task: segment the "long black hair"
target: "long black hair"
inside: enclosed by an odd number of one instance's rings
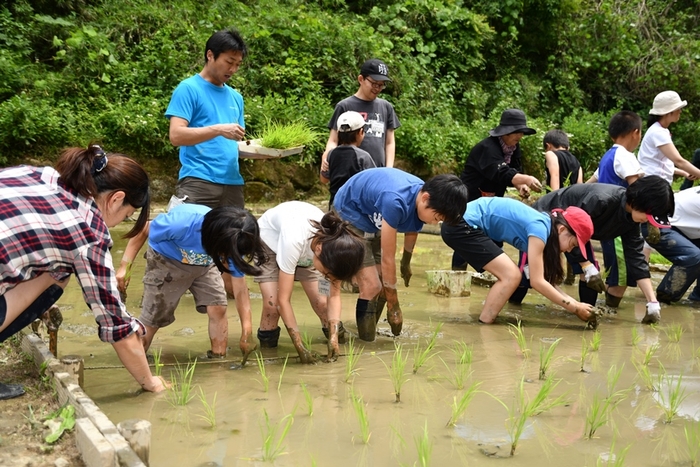
[[[259,275],[261,271],[259,267],[268,260],[264,252],[256,218],[247,210],[231,206],[216,207],[204,215],[202,226],[202,244],[207,254],[211,256],[218,269],[222,272],[231,272],[228,263],[229,259],[241,273],[251,275]]]
[[[327,212],[319,222],[314,220],[309,221],[316,231],[312,238],[311,247],[313,251],[318,244],[322,245],[319,260],[328,271],[335,279],[349,281],[361,269],[365,256],[364,241],[350,229],[350,224],[342,220],[333,212]]]
[[[543,255],[544,271],[544,276],[546,281],[554,285],[558,285],[562,283],[564,278],[564,272],[562,264],[559,237],[558,226],[563,225],[572,235],[577,236],[563,216],[550,213],[551,225],[550,233],[545,244]]]

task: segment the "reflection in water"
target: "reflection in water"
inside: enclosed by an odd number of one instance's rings
[[[482,452],[499,448],[508,453],[507,409],[493,397],[511,406],[519,380],[524,377],[527,397],[533,397],[539,389],[539,343],[561,338],[549,371],[560,382],[551,397],[565,396],[570,403],[530,418],[516,450],[517,465],[595,465],[601,456],[618,455],[629,445],[625,465],[648,466],[687,459],[683,426],[700,418],[700,377],[695,360],[698,311],[684,306],[662,307],[663,325],[678,323],[685,330],[679,343],[671,343],[664,332],[638,324],[644,313],[644,299],[637,289],[629,290],[617,314],[602,319],[600,350],[586,356],[586,373],[580,372],[582,336],[592,339],[579,320],[531,291],[521,306],[506,304],[501,324],[487,326],[476,323],[487,289],[473,285],[471,297],[446,298],[427,293],[425,270],[448,268],[452,254],[439,237],[421,233],[413,258],[413,279],[410,287],[398,286],[405,319],[404,332],[399,338],[407,350],[429,337],[437,322],[444,322],[434,355],[402,388],[402,403],[396,403],[389,375],[381,361],[390,362],[394,346],[386,320],[382,320],[376,342],[364,344],[356,376],[345,384],[345,358],[335,363],[302,366],[292,357],[283,373],[284,356],[297,354],[283,331],[278,349],[264,349],[270,389],[265,393],[255,362],[236,372],[228,369],[239,360],[237,341],[241,331],[233,302],[229,300],[230,348],[226,362],[198,360],[194,382],[211,402],[216,393],[216,427],[199,417],[205,412],[197,397],[185,407],[173,408],[163,395],[143,394],[120,365],[111,347],[98,341],[94,319],[87,310],[75,280],[61,299],[65,325],[59,334],[59,353],[84,355],[86,391],[115,422],[130,418],[147,418],[153,423],[151,465],[204,466],[262,465],[258,460],[262,446],[261,428],[264,424],[264,409],[275,423],[291,413],[295,420],[287,436],[279,441],[284,453],[273,464],[279,466],[376,466],[413,465],[418,458],[417,443],[426,422],[432,446],[431,465],[484,465],[491,462]],[[190,295],[182,298],[174,323],[156,334],[152,348],[162,348],[165,377],[169,377],[173,365],[203,355],[209,347],[206,316],[196,312]],[[655,401],[658,396],[643,386],[631,361],[640,362],[646,349],[656,342],[660,347],[648,365],[652,374],[682,375],[686,396],[673,423],[662,424],[662,413]],[[606,375],[612,365],[623,369],[617,388],[630,388],[629,396],[614,409],[611,423],[601,427],[591,441],[582,438],[591,393],[606,394]],[[483,383],[456,427],[448,428],[452,401],[463,393],[450,383],[448,369],[454,367],[453,345],[460,340],[473,347],[471,373],[465,384]],[[293,304],[301,329],[313,337],[313,350],[323,354],[327,349],[317,318],[299,290]],[[350,400],[351,385],[366,401],[371,435],[369,445],[360,444],[358,421]],[[138,316],[144,261],[137,260],[126,304],[130,312]],[[521,319],[531,358],[524,358],[505,321]],[[343,317],[347,328],[354,333],[354,294],[342,293]],[[306,385],[313,402],[313,414],[309,416],[301,381]],[[259,294],[251,294],[254,317],[259,317],[261,306]],[[118,261],[125,243],[115,238],[114,257]],[[632,345],[632,327],[637,329],[639,343]],[[576,295],[577,286],[564,286],[569,294]],[[407,372],[413,364],[411,352]]]

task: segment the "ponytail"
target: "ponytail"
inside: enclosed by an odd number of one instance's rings
[[[351,225],[341,219],[333,212],[327,212],[319,222],[314,220],[309,221],[316,231],[312,238],[312,249],[318,245],[322,246],[319,260],[332,276],[339,280],[350,280],[362,267],[365,253],[363,240],[350,229]]]

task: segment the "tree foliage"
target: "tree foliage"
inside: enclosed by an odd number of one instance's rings
[[[529,171],[542,173],[541,136],[550,128],[559,126],[571,134],[572,149],[589,173],[610,144],[605,130],[611,114],[624,108],[646,115],[656,93],[672,88],[691,104],[673,129],[675,143],[686,157],[700,144],[696,123],[700,114],[700,75],[696,66],[700,57],[700,2],[693,0],[440,0],[320,0],[313,2],[290,0],[243,2],[228,0],[9,0],[0,7],[0,163],[15,163],[24,157],[57,153],[61,147],[100,140],[110,148],[142,158],[162,158],[175,161],[178,153],[167,140],[168,124],[163,115],[173,89],[184,78],[202,70],[205,40],[216,30],[233,26],[240,30],[249,45],[250,55],[230,83],[245,95],[247,128],[251,131],[272,117],[283,121],[304,119],[324,133],[335,103],[356,91],[359,65],[367,58],[380,57],[388,63],[393,81],[383,94],[395,105],[403,127],[397,131],[397,158],[409,162],[423,174],[458,170],[469,151],[496,124],[501,111],[509,106],[523,109],[539,135],[522,140]],[[307,161],[317,162],[323,149],[322,141],[306,152]]]

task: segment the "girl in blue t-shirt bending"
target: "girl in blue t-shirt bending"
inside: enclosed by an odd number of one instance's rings
[[[592,220],[586,212],[576,207],[570,207],[566,210],[554,210],[551,214],[539,212],[517,200],[497,197],[483,197],[469,203],[462,222],[455,225],[442,224],[442,240],[478,271],[486,270],[499,278],[489,291],[479,318],[480,323],[492,324],[506,302],[520,284],[523,273],[528,274],[532,287],[554,303],[577,315],[583,322],[594,319],[591,305],[579,302],[566,294],[558,287],[564,276],[561,260],[561,253],[570,251],[578,246],[582,252],[586,251],[584,247],[593,234]],[[527,265],[524,272],[504,253],[500,246],[505,241],[526,255]]]

